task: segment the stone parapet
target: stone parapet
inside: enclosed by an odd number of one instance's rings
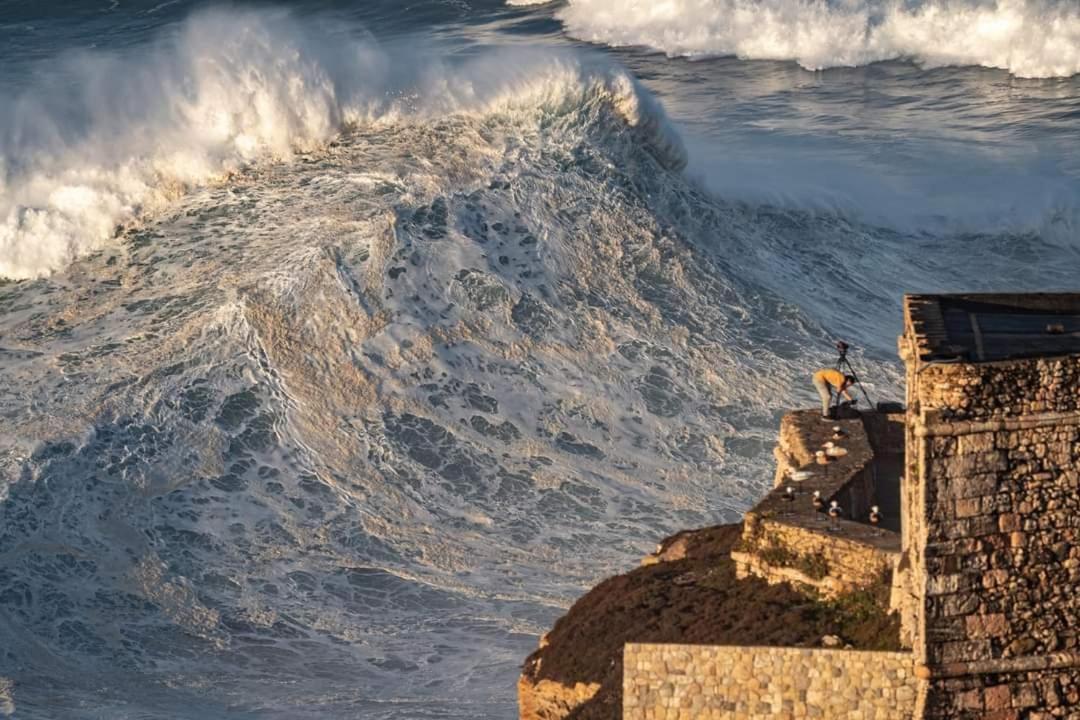
[[[745,516],[743,540],[732,554],[739,577],[757,576],[771,583],[786,582],[831,597],[888,581],[889,574],[897,568],[900,558],[900,534],[842,518],[833,520],[812,505],[813,492],[819,492],[825,506],[836,499],[847,516],[864,518],[875,499],[877,475],[874,446],[866,430],[868,423],[860,417],[824,422],[815,410],[788,413],[781,422],[780,440],[775,453],[778,463],[776,487]],[[871,415],[878,439],[894,454],[904,442],[886,415]],[[822,466],[814,456],[833,435],[833,427],[841,428],[842,438],[834,441],[848,453]],[[797,482],[786,479],[790,471],[803,471],[811,476]],[[788,485],[797,491],[791,495],[787,491]]]
[[[748,550],[732,552],[738,577],[757,576],[771,583],[788,582],[798,586],[807,586],[827,597],[834,597],[857,589],[882,584],[900,561],[899,538],[893,533],[875,535],[875,530],[859,524],[842,521],[835,523],[823,518],[797,524],[789,518],[771,519],[755,518],[753,541]]]
[[[844,718],[852,720],[905,720],[914,717],[917,689],[910,653],[867,652],[796,648],[626,644],[624,654],[623,720],[684,720],[780,718]]]

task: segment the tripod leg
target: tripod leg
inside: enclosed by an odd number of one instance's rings
[[[867,403],[867,409],[872,410],[874,405],[854,369],[846,357],[842,358],[842,362],[848,373],[853,377]]]

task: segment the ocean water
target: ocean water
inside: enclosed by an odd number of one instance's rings
[[[630,567],[666,533],[735,519],[769,483],[772,442],[783,409],[814,402],[807,376],[843,337],[874,400],[901,396],[895,345],[903,291],[1074,289],[1080,253],[1080,8],[1071,0],[572,0],[550,3],[438,0],[226,5],[185,0],[0,3],[0,715],[21,718],[515,718],[519,663],[558,616],[598,578]]]

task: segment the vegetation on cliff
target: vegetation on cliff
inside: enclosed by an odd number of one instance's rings
[[[522,675],[533,684],[546,679],[569,687],[579,683],[600,683],[600,691],[568,716],[574,720],[614,720],[621,718],[622,650],[626,642],[642,642],[739,645],[820,646],[823,636],[832,635],[856,649],[899,650],[899,620],[881,610],[881,588],[863,591],[828,602],[816,601],[786,585],[769,585],[758,579],[737,580],[729,552],[741,536],[741,525],[725,525],[677,534],[662,543],[659,555],[674,558],[607,579],[581,598],[556,624],[546,638],[546,644],[527,658]],[[667,552],[678,544],[678,552]]]

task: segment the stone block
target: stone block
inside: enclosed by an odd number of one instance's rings
[[[1035,687],[1030,684],[1022,684],[1015,689],[1012,694],[1012,706],[1015,708],[1028,708],[1037,706],[1039,703],[1039,696]]]
[[[982,503],[981,498],[968,498],[955,500],[955,516],[958,518],[970,518],[979,515],[982,511]]]
[[[974,433],[957,437],[956,452],[959,455],[977,455],[991,453],[996,449],[995,437],[993,433],[989,432],[983,433]]]
[[[1000,613],[984,615],[970,615],[965,618],[967,633],[973,637],[1000,637],[1005,635],[1008,630],[1008,625],[1005,614]]]
[[[990,711],[997,710],[1004,710],[1012,707],[1012,697],[1010,685],[1002,684],[990,687],[984,689],[984,696],[985,708]]]
[[[1000,532],[1005,533],[1021,530],[1022,525],[1022,516],[1018,514],[1006,514],[998,516],[998,528]]]
[[[973,689],[959,694],[955,696],[955,703],[958,710],[984,710],[983,693],[981,689]]]

